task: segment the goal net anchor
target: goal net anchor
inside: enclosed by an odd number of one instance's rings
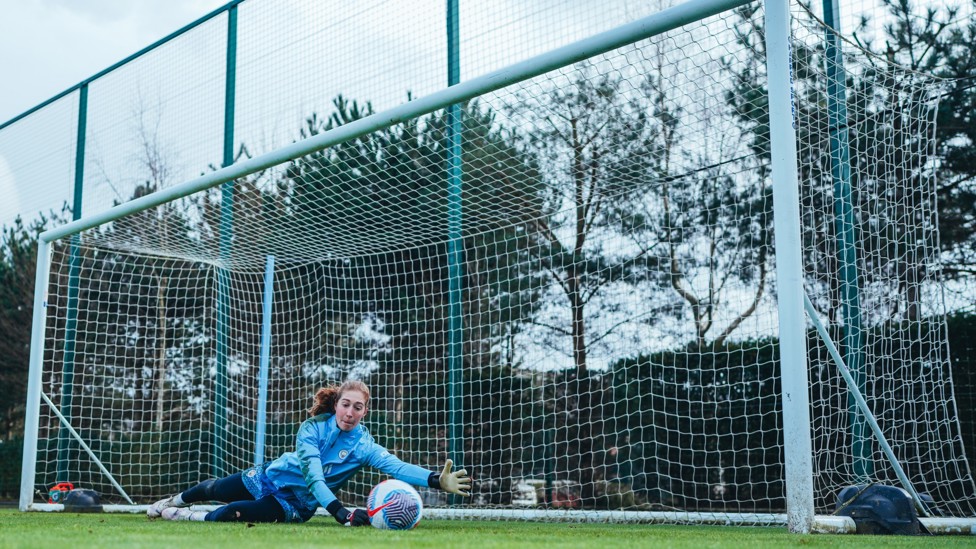
[[[91,459],[92,461],[115,488],[122,497],[131,505],[135,505],[135,503],[105,466],[102,461],[94,452],[75,429],[71,425],[67,419],[48,396],[42,392],[40,397],[50,408],[70,435],[81,447]]]
[[[841,355],[820,319],[818,314],[808,296],[804,293],[804,306],[807,313],[837,366],[857,404],[869,425],[874,435],[895,472],[904,489],[909,493],[920,516],[927,517],[931,516],[930,512],[908,477],[881,429],[873,413],[861,393]]]

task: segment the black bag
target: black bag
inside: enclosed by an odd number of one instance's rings
[[[857,534],[887,534],[916,535],[928,533],[918,519],[918,515],[911,495],[906,491],[897,487],[876,484],[845,487],[839,494],[834,515],[851,517],[855,522]]]
[[[103,510],[98,493],[90,489],[73,489],[67,495],[64,500],[64,511],[79,513],[100,512]]]

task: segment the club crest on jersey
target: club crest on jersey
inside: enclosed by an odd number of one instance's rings
[[[248,477],[254,477],[257,475],[257,471],[253,469],[251,469],[247,474]]]
[[[348,450],[343,449],[342,451],[341,449],[338,455],[340,459],[344,459],[348,456],[349,452]]]

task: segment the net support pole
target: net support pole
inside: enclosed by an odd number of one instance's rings
[[[261,340],[259,363],[258,398],[256,425],[254,459],[254,466],[261,465],[264,461],[266,429],[268,378],[268,373],[270,358],[270,347],[272,332],[272,312],[274,277],[274,255],[267,255],[264,281]]]
[[[234,182],[231,180],[224,183],[221,189],[220,243],[221,258],[225,260],[217,269],[216,367],[214,401],[213,449],[212,475],[216,478],[224,477],[226,460],[223,438],[227,433],[227,374],[230,302],[230,281],[228,264],[233,237],[233,216]],[[228,8],[227,48],[226,55],[225,96],[223,153],[222,169],[234,164],[234,129],[236,73],[237,13],[237,5]]]
[[[133,501],[111,473],[105,466],[102,461],[88,445],[77,431],[71,425],[67,418],[59,411],[54,402],[41,392],[40,396],[58,418],[62,425],[62,429],[66,431],[79,445],[84,452],[87,453],[92,462],[97,466],[102,473],[130,505],[136,505]]]
[[[80,276],[80,252],[78,235],[73,235],[70,246],[65,328],[65,339],[63,356],[61,398],[60,403],[68,425],[72,417],[73,385],[75,362]],[[81,219],[82,209],[87,121],[88,85],[84,83],[79,90],[79,105],[77,129],[72,216],[73,220]],[[65,429],[58,429],[58,450],[56,482],[72,482],[69,471],[71,436]]]
[[[791,532],[808,533],[812,528],[814,516],[812,453],[808,375],[806,353],[803,279],[800,228],[797,153],[797,143],[794,116],[789,0],[764,0],[765,15],[770,135],[778,305],[787,509],[787,526]]]
[[[462,393],[463,371],[463,335],[462,302],[463,290],[462,179],[462,112],[460,103],[452,103],[447,108],[447,129],[448,242],[449,311],[448,360],[449,379],[448,384],[448,455],[460,467],[463,463],[463,404]],[[460,80],[458,0],[447,0],[447,36],[448,86],[456,86]],[[451,497],[451,503],[457,503],[457,498]]]
[[[854,377],[830,337],[808,296],[804,293],[804,304],[806,311],[833,359],[839,371],[847,384],[857,406],[861,412],[865,421],[868,425],[889,461],[903,487],[911,496],[920,516],[927,517],[931,515],[925,504],[913,485],[883,433],[874,415],[856,384]]]
[[[865,418],[856,402],[855,391],[865,392],[865,377],[859,293],[859,282],[856,251],[856,240],[850,160],[848,118],[846,104],[846,77],[839,34],[840,30],[839,3],[835,0],[822,0],[825,23],[825,55],[826,61],[828,124],[830,140],[831,172],[834,183],[834,203],[840,290],[844,321],[843,349],[845,360],[854,381],[848,392],[848,412],[852,438],[852,454],[853,470],[860,482],[866,482],[874,473]]]
[[[40,237],[37,243],[37,256],[33,306],[27,396],[26,394],[24,438],[19,505],[20,511],[27,511],[33,501],[36,470],[39,424],[43,359],[45,350],[45,339],[47,315],[48,282],[51,268],[51,243]]]

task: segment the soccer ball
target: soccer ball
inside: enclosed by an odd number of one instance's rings
[[[372,526],[381,529],[401,530],[413,528],[421,519],[423,507],[422,501],[417,491],[410,485],[401,481],[392,479],[381,482],[372,489],[367,500],[367,510]]]

